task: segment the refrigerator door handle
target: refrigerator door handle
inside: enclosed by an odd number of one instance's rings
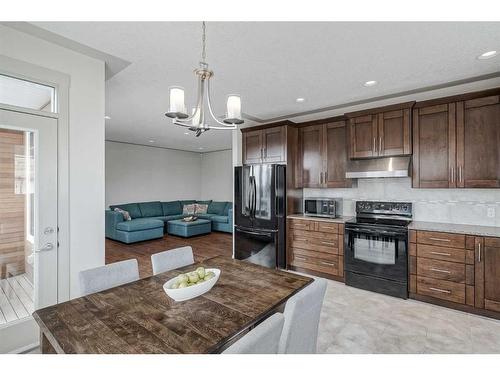
[[[253,208],[252,210],[253,212],[252,215],[254,219],[256,214],[257,192],[257,187],[255,179],[255,177],[254,176],[252,180],[253,188]]]

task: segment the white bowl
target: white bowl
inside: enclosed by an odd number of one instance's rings
[[[221,270],[213,268],[207,268],[206,272],[212,271],[216,275],[212,279],[202,282],[202,283],[187,287],[178,289],[172,289],[171,287],[175,281],[176,281],[177,277],[170,279],[162,286],[167,295],[176,301],[185,301],[194,298],[203,294],[207,292],[215,285],[218,280],[220,276]]]

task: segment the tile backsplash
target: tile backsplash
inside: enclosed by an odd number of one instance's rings
[[[355,216],[355,201],[362,200],[393,201],[405,201],[413,203],[413,219],[420,221],[443,222],[450,223],[495,226],[500,226],[500,189],[411,189],[411,178],[383,178],[379,179],[359,179],[357,188],[341,189],[304,189],[304,198],[311,197],[343,197],[343,216]],[[493,209],[495,217],[488,217],[488,209]]]

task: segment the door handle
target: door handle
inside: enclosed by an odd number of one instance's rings
[[[51,251],[54,247],[55,246],[51,243],[46,243],[46,244],[37,250],[35,251],[38,252]]]
[[[54,233],[54,228],[50,227],[47,227],[45,228],[43,233],[46,235],[48,235]]]

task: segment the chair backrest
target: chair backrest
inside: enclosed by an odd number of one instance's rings
[[[79,273],[80,291],[82,295],[87,295],[118,286],[124,284],[135,281],[139,279],[139,274],[138,263],[136,259],[130,259],[95,268],[82,271]]]
[[[187,246],[153,254],[151,257],[152,267],[154,275],[189,265],[194,263],[193,252],[191,246]]]
[[[327,283],[325,279],[318,278],[287,301],[284,312],[285,321],[283,330],[280,341],[279,350],[279,354],[311,354],[316,353],[318,330],[321,310],[326,290]]]
[[[223,354],[277,354],[280,338],[285,320],[283,314],[279,313],[276,313],[254,328],[223,352]]]

